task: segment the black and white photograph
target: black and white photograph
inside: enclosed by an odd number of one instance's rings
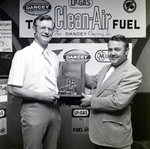
[[[150,43],[150,0],[1,0],[0,3],[0,149],[150,149]]]

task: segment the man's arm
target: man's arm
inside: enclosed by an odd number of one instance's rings
[[[43,92],[39,92],[31,91],[22,87],[18,86],[8,85],[7,88],[9,93],[15,96],[23,99],[26,100],[30,101],[31,100],[50,102],[50,103],[55,102],[57,98],[59,98],[58,94],[53,91]]]
[[[89,74],[85,74],[85,86],[90,89],[95,89],[97,87],[98,75],[92,76],[87,75]]]

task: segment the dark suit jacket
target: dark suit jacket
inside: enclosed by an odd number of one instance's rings
[[[85,79],[86,85],[89,88],[93,88],[97,87],[96,92],[92,97],[91,100],[91,110],[89,126],[89,133],[91,141],[96,144],[104,146],[117,147],[124,147],[132,144],[133,140],[132,137],[131,114],[131,102],[140,85],[142,81],[142,75],[140,71],[135,67],[127,60],[122,64],[115,69],[115,70],[107,80],[102,84],[104,77],[110,66],[111,65],[108,65],[104,66],[96,76],[90,76],[86,75]]]

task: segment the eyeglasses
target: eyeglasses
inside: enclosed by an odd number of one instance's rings
[[[49,32],[51,32],[55,29],[53,28],[49,28],[42,26],[44,27],[41,27],[37,25],[34,26],[37,27],[43,32],[44,32],[47,28]]]

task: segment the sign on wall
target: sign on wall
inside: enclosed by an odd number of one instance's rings
[[[12,25],[11,21],[0,21],[0,52],[12,52]]]
[[[57,44],[49,44],[48,46],[50,50],[52,50],[58,55],[59,61],[68,61],[81,62],[85,62],[85,72],[90,75],[94,75],[98,73],[103,66],[110,63],[108,56],[108,50],[107,43],[85,43],[87,44],[81,43],[72,44],[64,43],[61,43]],[[132,45],[130,42],[129,47],[130,51],[129,49],[128,59],[132,62]]]
[[[90,110],[86,108],[87,109],[81,108],[73,108],[72,111],[72,134],[88,134],[89,132],[89,118]]]
[[[55,38],[80,38],[85,37],[83,38],[96,37],[94,38],[103,37],[109,37],[115,34],[122,34],[128,37],[146,37],[146,4],[145,0],[20,0],[20,37],[28,38],[33,37],[32,25],[35,17],[41,14],[46,14],[50,15],[53,19],[55,23],[55,30],[53,36]]]
[[[0,78],[7,77],[9,73],[10,68],[13,55],[12,52],[13,52],[12,45],[12,21],[0,21],[0,65],[1,63],[0,68]]]
[[[0,109],[0,136],[8,134],[7,133],[7,122],[6,113],[6,109]]]
[[[0,82],[0,103],[3,102],[7,102],[7,84],[1,84]]]

